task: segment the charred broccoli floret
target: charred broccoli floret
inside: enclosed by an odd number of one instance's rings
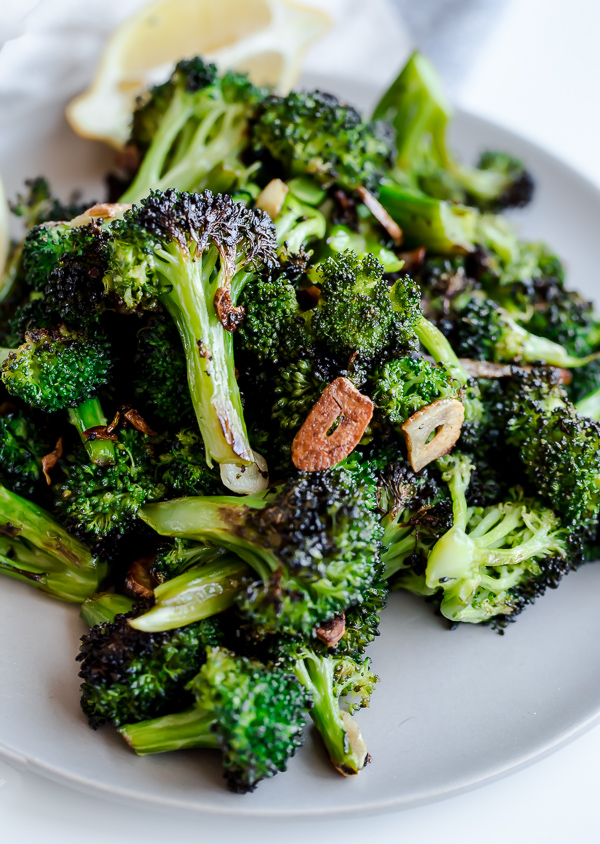
[[[179,193],[170,189],[164,193],[154,192],[138,207],[134,206],[114,227],[109,269],[104,284],[129,310],[153,310],[160,304],[167,309],[178,328],[186,357],[189,388],[209,462],[246,464],[252,461],[235,373],[232,334],[244,314],[235,305],[244,285],[256,278],[259,266],[271,266],[275,258],[276,246],[272,224],[266,214],[248,209],[223,195]]]
[[[271,96],[262,105],[253,132],[254,148],[258,153],[265,150],[282,166],[285,177],[310,175],[322,186],[334,184],[352,190],[362,186],[371,189],[375,188],[391,157],[392,137],[387,126],[378,122],[366,124],[354,108],[344,105],[334,96],[319,91],[309,92],[291,92],[285,97]]]
[[[206,663],[187,687],[196,700],[191,708],[178,714],[122,727],[120,732],[136,753],[141,755],[175,750],[205,747],[221,749],[223,756],[224,775],[231,790],[241,793],[252,791],[260,781],[286,769],[287,762],[301,744],[307,704],[305,691],[295,677],[276,668],[268,669],[257,661],[239,657],[224,649],[213,648],[208,651]]]
[[[252,85],[244,75],[230,71],[219,77],[215,66],[196,57],[178,63],[169,81],[152,89],[146,98],[140,99],[134,115],[130,142],[142,155],[140,167],[132,183],[121,198],[121,202],[138,202],[154,189],[163,190],[170,188],[192,191],[207,188],[231,191],[244,179],[246,169],[239,157],[249,143],[248,122],[265,93]]]
[[[259,579],[249,585],[238,601],[239,607],[257,633],[287,632],[309,634],[315,626],[363,600],[364,592],[374,580],[380,533],[375,507],[374,479],[370,469],[354,455],[328,472],[295,476],[279,492],[238,497],[189,498],[145,506],[140,512],[141,518],[161,535],[182,537],[220,546],[238,555],[255,571]]]
[[[0,377],[8,391],[32,406],[50,413],[69,408],[70,420],[84,440],[89,457],[95,463],[102,465],[114,462],[114,448],[111,440],[94,437],[86,432],[106,426],[107,422],[97,395],[98,390],[107,383],[111,369],[110,348],[105,339],[99,335],[93,336],[61,326],[56,329],[33,329],[26,335],[25,342],[15,350],[9,351],[3,362]]]
[[[206,658],[206,648],[220,645],[221,636],[218,624],[212,619],[160,633],[147,633],[135,629],[128,623],[144,608],[139,605],[129,612],[116,615],[113,621],[97,624],[83,637],[77,660],[81,665],[79,675],[84,681],[81,686],[81,706],[94,730],[107,722],[117,726],[178,711],[191,702],[192,698],[185,686],[197,673]]]
[[[0,572],[34,586],[61,600],[78,603],[95,592],[106,570],[105,566],[94,558],[89,548],[67,532],[49,513],[30,501],[0,486]]]
[[[594,357],[575,358],[561,345],[545,338],[531,333],[508,314],[505,310],[492,300],[472,295],[464,305],[458,304],[458,316],[456,327],[457,350],[462,356],[483,360],[491,360],[497,362],[533,362],[540,361],[556,366],[571,368],[587,365]]]
[[[600,509],[600,424],[592,419],[579,415],[568,400],[565,392],[555,382],[551,373],[540,371],[515,377],[516,387],[509,407],[507,427],[507,441],[516,448],[532,486],[568,524],[590,530],[596,523]]]

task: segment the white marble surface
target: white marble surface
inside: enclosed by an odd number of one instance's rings
[[[9,844],[84,842],[88,844],[124,844],[133,840],[147,844],[176,840],[180,842],[209,840],[269,844],[283,840],[288,844],[326,838],[417,844],[443,841],[447,844],[483,839],[488,844],[527,844],[562,844],[566,841],[588,844],[598,841],[596,809],[600,767],[600,726],[548,758],[499,782],[438,804],[374,818],[311,822],[238,823],[215,819],[177,817],[155,813],[144,813],[73,792],[30,774],[18,774],[0,762],[0,840]],[[597,37],[600,21],[600,4],[595,0],[509,0],[484,49],[479,52],[457,95],[461,104],[513,128],[562,156],[600,185],[600,157],[597,153],[600,110],[597,93],[600,64]]]

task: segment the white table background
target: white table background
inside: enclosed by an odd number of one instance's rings
[[[107,844],[203,841],[217,839],[226,844],[243,838],[244,844],[334,839],[425,844],[440,840],[447,844],[478,840],[491,844],[554,844],[599,842],[596,808],[600,783],[600,727],[595,728],[553,755],[498,782],[446,801],[395,814],[346,820],[244,822],[212,818],[170,815],[133,809],[74,792],[29,773],[19,774],[0,761],[0,840],[4,844],[57,843]],[[600,185],[600,100],[598,94],[600,75],[600,3],[596,0],[509,0],[485,45],[453,94],[460,105],[512,128],[562,157]]]

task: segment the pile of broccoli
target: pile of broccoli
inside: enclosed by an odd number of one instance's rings
[[[139,99],[132,117],[128,161],[117,203],[61,203],[43,179],[32,180],[12,208],[26,225],[0,283],[0,571],[61,600],[78,603],[88,628],[78,654],[83,709],[93,729],[112,724],[138,755],[201,747],[219,749],[230,788],[244,793],[288,766],[312,719],[336,771],[352,777],[371,760],[355,714],[368,703],[378,680],[368,655],[390,590],[405,589],[435,603],[446,622],[488,625],[499,630],[595,552],[600,510],[600,320],[589,303],[567,287],[561,262],[544,244],[523,242],[500,212],[529,203],[535,184],[522,163],[507,153],[485,151],[474,168],[458,161],[446,136],[452,112],[434,70],[422,55],[414,54],[367,121],[354,108],[319,90],[275,96],[234,72],[222,74],[199,57],[179,62],[168,80]]]

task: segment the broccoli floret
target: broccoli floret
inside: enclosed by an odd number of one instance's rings
[[[509,616],[519,611],[536,594],[542,594],[547,585],[557,585],[560,575],[571,568],[567,553],[567,533],[556,514],[533,499],[524,499],[520,490],[514,491],[512,499],[484,508],[468,509],[465,492],[470,482],[471,462],[461,454],[452,454],[438,461],[452,498],[453,510],[453,526],[434,546],[428,557],[424,583],[430,594],[438,589],[442,592],[440,610],[445,617],[453,621],[479,623],[497,615]]]
[[[162,499],[166,492],[159,465],[154,458],[154,453],[149,437],[134,430],[120,431],[118,441],[114,443],[114,461],[112,465],[103,466],[90,463],[79,451],[62,465],[66,478],[55,486],[57,510],[67,525],[77,533],[95,540],[109,536],[113,537],[122,536],[135,526],[137,512],[145,503]]]
[[[507,415],[507,442],[516,448],[531,484],[567,524],[589,530],[594,529],[600,509],[600,423],[578,414],[564,392],[552,379],[552,373],[534,370],[531,374],[514,375],[516,387]]]
[[[546,338],[532,334],[515,320],[493,300],[471,295],[465,305],[457,304],[458,316],[456,325],[457,351],[462,356],[498,362],[532,362],[541,361],[556,366],[571,368],[583,366],[591,361],[590,357],[578,358],[570,355],[564,347]]]
[[[304,422],[310,411],[328,385],[327,381],[320,376],[313,361],[308,358],[302,358],[285,365],[274,374],[272,382],[274,386],[274,402],[271,413],[274,428],[273,447],[281,464],[289,465],[291,458],[291,445],[296,434]]]
[[[326,218],[318,209],[307,203],[300,201],[288,188],[280,212],[274,218],[274,222],[278,244],[282,247],[279,254],[284,262],[286,258],[293,260],[293,256],[302,256],[306,261],[310,255],[306,251],[308,244],[313,240],[323,240],[326,230]]]
[[[442,89],[441,83],[433,66],[422,54],[415,52],[375,108],[374,117],[389,121],[397,132],[397,165],[399,176],[435,198],[476,205],[481,209],[500,210],[509,207],[522,207],[532,199],[534,185],[532,178],[520,161],[506,153],[488,152],[482,155],[477,168],[470,168],[458,162],[449,151],[446,134],[452,114],[452,109]]]
[[[215,65],[205,63],[200,57],[178,62],[170,79],[165,83],[151,90],[147,98],[139,100],[134,116],[130,142],[142,153],[142,161],[133,182],[121,198],[121,202],[138,202],[154,189],[200,190],[206,188],[230,191],[243,181],[247,170],[242,164],[240,156],[249,143],[248,122],[265,93],[250,83],[245,75],[230,71],[219,77]]]
[[[367,706],[378,677],[370,670],[370,659],[355,660],[347,656],[334,656],[320,653],[308,643],[289,638],[283,637],[275,639],[271,646],[270,658],[275,664],[293,672],[309,694],[311,702],[310,715],[324,743],[333,765],[344,776],[356,775],[370,759],[367,754],[367,747],[352,714],[362,706]],[[341,708],[341,700],[345,703],[349,711]]]
[[[152,567],[152,575],[159,584],[176,577],[186,571],[193,566],[213,562],[217,556],[223,553],[223,549],[218,549],[196,542],[192,542],[179,538],[161,540],[158,546]]]
[[[208,651],[206,663],[187,688],[195,697],[195,704],[186,711],[159,719],[125,726],[120,731],[132,748],[140,755],[174,750],[207,747],[220,749],[223,754],[224,775],[230,788],[235,792],[244,793],[254,790],[259,781],[286,769],[287,762],[301,744],[305,719],[306,693],[295,677],[276,668],[268,669],[257,661],[239,657],[226,650],[214,648]]]
[[[34,407],[50,413],[69,408],[70,420],[84,440],[89,457],[93,462],[103,465],[114,462],[114,447],[110,440],[86,435],[91,429],[105,427],[107,423],[97,396],[98,390],[107,383],[111,369],[110,347],[101,335],[89,336],[84,333],[61,326],[55,329],[33,329],[26,334],[25,342],[15,350],[10,351],[3,362],[0,377],[8,391]]]
[[[422,358],[404,357],[388,361],[375,371],[371,377],[372,388],[370,393],[375,403],[377,412],[394,427],[399,429],[408,418],[423,407],[443,398],[460,398],[460,386],[455,382],[447,368],[442,364],[433,364]]]
[[[246,286],[239,300],[239,305],[245,309],[245,317],[235,335],[234,346],[242,352],[250,352],[260,364],[268,363],[277,364],[292,361],[304,352],[311,341],[306,319],[301,314],[296,295],[296,288],[284,274],[275,278],[259,279],[253,284]]]
[[[26,193],[17,195],[16,200],[10,204],[12,213],[19,217],[23,218],[27,229],[45,222],[56,221],[68,221],[81,214],[94,203],[90,202],[79,202],[75,196],[70,202],[64,203],[53,195],[47,180],[40,176],[25,181]]]
[[[190,194],[169,190],[164,193],[154,192],[115,224],[109,271],[105,277],[106,287],[129,309],[155,309],[159,303],[168,310],[179,330],[186,357],[189,387],[209,462],[246,464],[252,461],[235,373],[232,333],[244,315],[236,303],[243,286],[255,278],[260,266],[271,266],[275,260],[276,244],[272,224],[266,213],[249,210],[225,196],[213,196],[208,190],[202,194]]]
[[[34,495],[42,478],[42,458],[48,451],[48,447],[43,436],[39,434],[38,425],[21,410],[13,410],[0,416],[0,482],[7,484],[12,490],[26,496]]]
[[[72,536],[42,508],[0,485],[0,572],[34,586],[61,600],[79,603],[95,592],[106,571],[105,565],[94,558],[89,548]]]
[[[145,506],[140,512],[141,518],[162,536],[176,536],[217,545],[239,555],[256,573],[259,579],[249,585],[238,601],[240,609],[258,634],[281,632],[309,634],[318,624],[361,602],[365,591],[374,580],[380,533],[376,511],[375,483],[370,468],[354,454],[331,471],[295,476],[277,492],[238,497],[189,498]]]
[[[350,250],[336,257],[327,259],[319,267],[321,294],[311,324],[316,340],[322,343],[335,354],[350,355],[357,352],[362,358],[369,359],[389,349],[411,349],[415,343],[415,323],[420,317],[420,293],[412,281],[395,282],[397,286],[404,284],[404,299],[401,304],[399,289],[393,303],[389,293],[389,286],[383,276],[384,266],[370,254],[361,260]]]
[[[271,96],[264,101],[253,129],[254,148],[259,154],[266,150],[283,168],[285,177],[311,175],[322,187],[334,184],[352,190],[362,186],[371,189],[376,188],[382,174],[390,161],[393,138],[388,127],[379,122],[365,123],[354,108],[344,105],[333,95],[315,92],[292,92],[284,97]]]
[[[163,452],[158,459],[161,470],[160,476],[169,496],[176,497],[181,496],[217,494],[222,491],[222,485],[218,471],[208,467],[201,439],[197,432],[187,429],[182,429],[176,434],[169,449]]]
[[[139,333],[139,346],[135,358],[134,395],[141,411],[148,413],[149,417],[170,428],[192,425],[196,420],[187,383],[186,360],[177,328],[168,315],[153,315],[147,325]]]
[[[343,224],[335,224],[328,230],[326,242],[328,256],[343,253],[350,250],[362,258],[369,254],[374,256],[383,266],[385,273],[394,273],[400,271],[404,265],[404,261],[396,255],[388,238],[383,237],[382,234],[370,220],[358,216],[356,231]]]
[[[117,726],[178,711],[191,702],[192,698],[185,686],[197,673],[206,658],[206,648],[219,645],[221,640],[220,628],[212,618],[196,624],[159,633],[147,633],[135,629],[128,623],[144,608],[143,604],[126,613],[116,615],[113,621],[97,624],[82,639],[77,661],[81,663],[79,675],[84,681],[81,686],[81,706],[94,730],[107,722]]]

